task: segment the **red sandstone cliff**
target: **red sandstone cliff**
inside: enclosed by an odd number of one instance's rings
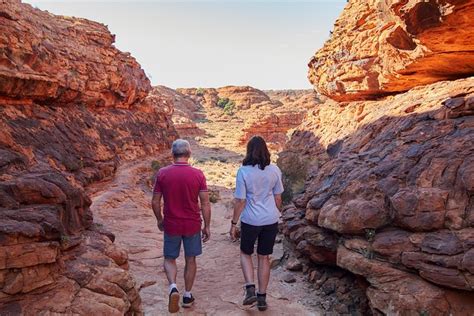
[[[337,100],[348,100],[378,97],[400,91],[411,90],[376,101],[362,101],[340,103],[330,100],[311,111],[293,134],[279,160],[285,176],[287,192],[292,194],[293,202],[284,212],[284,232],[302,255],[314,264],[335,265],[365,278],[370,284],[366,292],[373,313],[411,315],[470,315],[474,309],[474,159],[474,77],[426,84],[440,80],[464,77],[472,73],[474,53],[472,49],[472,17],[473,1],[398,1],[380,2],[351,0],[338,21],[332,38],[310,63],[310,78],[318,90]],[[394,43],[404,44],[413,40],[412,50],[393,47]],[[406,39],[395,40],[392,31]],[[447,54],[440,46],[454,48]],[[317,284],[324,287],[324,279]]]
[[[57,16],[35,9],[18,1],[1,1],[0,7],[0,183],[0,314],[18,314],[33,315],[44,313],[119,315],[141,313],[140,299],[133,279],[127,271],[127,254],[113,244],[114,237],[103,228],[93,224],[92,214],[89,208],[91,202],[84,189],[88,184],[112,176],[120,161],[157,153],[168,148],[176,134],[170,119],[172,108],[161,95],[148,95],[150,84],[139,64],[129,54],[120,52],[113,45],[114,38],[104,25],[83,19]]]
[[[238,139],[238,145],[243,146],[253,135],[262,135],[273,150],[280,151],[288,139],[287,132],[301,123],[307,110],[317,105],[320,101],[314,91],[306,90],[263,91],[247,86],[227,86],[220,88],[195,88],[179,89],[175,92],[175,110],[173,118],[180,135],[195,135],[200,132],[194,124],[202,119],[201,111],[205,108],[210,119],[222,122],[224,128],[232,128],[232,138]],[[229,100],[232,104],[232,110],[227,111],[219,106],[219,100]]]
[[[337,21],[330,40],[314,55],[309,64],[309,79],[318,91],[337,100],[358,100],[366,98],[373,98],[405,91],[417,86],[474,75],[474,23],[474,2],[470,0],[438,0],[420,1],[416,0],[364,1],[351,0]]]

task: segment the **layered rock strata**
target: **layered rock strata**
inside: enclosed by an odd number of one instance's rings
[[[18,1],[1,1],[0,7],[0,183],[0,314],[15,314],[34,315],[47,313],[120,315],[141,313],[140,300],[134,280],[128,272],[127,254],[113,244],[114,236],[103,227],[93,224],[93,217],[89,207],[91,202],[84,189],[89,184],[112,176],[120,161],[157,153],[168,148],[176,133],[170,120],[172,108],[161,95],[147,95],[151,85],[139,65],[129,54],[120,52],[113,45],[114,38],[104,25],[83,19],[57,16],[33,8]]]
[[[376,314],[392,314],[469,315],[474,309],[474,249],[474,190],[474,77],[470,77],[474,53],[469,39],[474,33],[469,21],[472,16],[473,1],[354,1],[349,3],[337,23],[333,38],[317,54],[310,64],[310,77],[318,91],[332,98],[308,113],[304,121],[293,134],[279,160],[285,176],[287,200],[294,201],[284,212],[284,233],[294,244],[298,252],[314,264],[335,265],[366,278],[370,285],[366,292],[372,311]],[[353,102],[337,102],[337,100],[367,99]],[[449,53],[443,52],[443,47],[454,49]],[[464,79],[438,81],[442,79],[454,79],[468,76]],[[382,96],[380,100],[366,100]],[[367,55],[369,63],[362,62]]]
[[[192,123],[202,121],[202,110],[206,108],[209,118],[240,127],[234,131],[233,138],[238,138],[238,145],[243,146],[252,136],[257,135],[263,136],[272,150],[280,151],[288,139],[287,132],[301,123],[307,110],[318,104],[320,100],[314,91],[308,90],[300,90],[262,91],[251,87],[228,86],[220,88],[196,88],[178,89],[175,98],[175,108],[178,112],[174,114],[175,122],[179,122],[192,130]],[[224,108],[220,105],[219,100],[228,100],[232,104],[230,108]],[[191,133],[182,128],[184,136]],[[190,104],[191,99],[195,105]]]
[[[373,310],[388,314],[396,312],[425,311],[431,314],[465,314],[474,308],[472,253],[474,244],[472,183],[474,179],[474,77],[451,82],[440,82],[380,101],[370,101],[339,104],[330,101],[313,111],[293,135],[284,152],[280,154],[279,164],[285,174],[289,191],[293,190],[294,206],[287,209],[284,215],[286,235],[296,244],[296,248],[315,263],[337,265],[359,275],[365,276],[371,285],[367,292]],[[303,175],[307,181],[296,181]]]
[[[474,25],[471,21],[474,17],[474,0],[399,0],[381,1],[377,0],[363,1],[351,0],[335,24],[331,39],[314,55],[309,64],[309,80],[319,92],[339,101],[358,100],[369,98],[377,98],[382,96],[406,91],[414,87],[444,80],[450,80],[474,75]]]
[[[173,124],[180,136],[181,137],[185,137],[201,135],[205,132],[197,127],[198,122],[205,120],[205,115],[203,111],[203,107],[200,102],[185,94],[164,86],[157,86],[152,89],[151,95],[158,95],[167,98],[166,102],[173,106],[173,113],[172,118]]]

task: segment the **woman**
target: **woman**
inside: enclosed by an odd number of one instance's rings
[[[270,154],[263,138],[255,135],[249,141],[247,145],[247,152],[242,164],[237,173],[233,217],[231,221],[230,236],[235,241],[237,237],[236,226],[240,217],[241,222],[241,241],[240,245],[241,253],[240,257],[242,270],[245,280],[245,292],[244,305],[249,305],[257,301],[257,306],[260,311],[267,310],[266,293],[270,275],[270,263],[269,256],[272,252],[278,230],[279,209],[281,208],[281,194],[284,190],[281,179],[281,170],[275,165],[270,163]],[[252,256],[257,239],[258,271],[258,291],[256,294]]]

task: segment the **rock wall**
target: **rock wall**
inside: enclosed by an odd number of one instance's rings
[[[167,103],[173,106],[173,111],[172,120],[177,132],[179,133],[180,137],[184,137],[201,135],[205,132],[199,128],[196,123],[203,120],[205,115],[202,111],[203,107],[200,102],[185,94],[164,86],[155,86],[150,94],[153,94],[163,96],[167,98]]]
[[[329,100],[309,112],[304,121],[293,134],[278,162],[285,176],[287,199],[293,202],[284,211],[284,232],[300,254],[316,265],[334,265],[366,278],[370,285],[366,292],[373,313],[411,315],[469,315],[474,309],[474,189],[474,77],[424,85],[426,81],[409,80],[416,88],[378,100],[365,100],[340,103],[336,100],[373,97],[371,90],[363,87],[356,93],[332,90],[337,78],[314,72],[318,90],[323,91],[337,101]],[[365,51],[366,41],[354,40],[362,38],[376,42],[381,40],[378,35],[370,40],[366,29],[353,29],[351,34],[342,32],[344,17],[350,26],[351,18],[369,11],[378,16],[389,16],[394,12],[411,12],[408,8],[434,5],[434,1],[372,2],[351,0],[339,20],[334,37],[316,56],[332,55],[350,45],[353,51]],[[437,22],[437,42],[451,41],[452,33],[442,27],[445,20],[462,22],[470,16],[471,1],[458,1],[454,4],[445,0],[443,9],[454,13]],[[331,58],[319,60],[318,69],[337,69],[347,77],[360,76],[359,83],[371,81],[370,74],[355,67],[349,67],[348,60]],[[386,55],[379,51],[377,55],[378,65],[389,65],[397,58],[405,58],[407,54],[400,52]],[[463,77],[470,74],[462,64],[450,67],[451,74],[443,79]],[[469,62],[474,55],[468,42],[464,48],[458,40],[456,50],[465,53],[464,62]],[[415,61],[419,67],[427,67],[425,74],[439,70],[427,59],[421,57]],[[428,23],[431,11],[420,11],[418,20]],[[381,87],[379,96],[396,92],[385,86]],[[374,23],[374,29],[380,26],[374,19],[364,18],[364,24]],[[474,31],[467,28],[460,31],[465,39]],[[401,82],[407,78],[401,75],[389,79]],[[427,35],[433,29],[425,25],[427,30],[419,33]],[[377,75],[379,79],[388,77]]]
[[[141,313],[140,298],[133,279],[127,271],[127,254],[113,244],[114,236],[103,227],[94,224],[90,206],[91,202],[84,189],[87,185],[113,175],[120,161],[158,153],[169,148],[171,141],[177,136],[171,121],[172,108],[161,95],[148,95],[151,86],[139,64],[128,54],[118,51],[113,45],[114,38],[104,25],[87,20],[53,15],[17,1],[1,1],[0,7],[0,183],[0,314],[17,314],[32,315],[47,313],[119,315]]]
[[[191,123],[203,120],[202,111],[205,109],[211,119],[234,124],[239,127],[233,131],[233,138],[237,138],[239,146],[244,146],[252,136],[259,135],[265,138],[270,148],[275,151],[280,151],[288,139],[287,132],[300,124],[305,116],[306,110],[315,106],[321,101],[313,90],[288,90],[262,91],[251,87],[227,86],[220,88],[197,88],[177,89],[177,95],[175,95],[175,108],[174,121],[179,122],[177,127],[180,134],[187,135],[198,134],[197,132],[191,133],[194,127]],[[218,102],[223,99],[229,99],[234,105],[231,111],[227,112],[219,107]],[[189,102],[194,101],[194,106]]]
[[[319,92],[339,101],[358,100],[369,98],[377,98],[382,96],[406,91],[414,87],[444,80],[450,80],[474,75],[474,25],[471,21],[474,17],[474,0],[391,0],[387,1],[373,0],[366,1],[350,0],[336,23],[330,40],[315,55],[309,63],[309,80]]]

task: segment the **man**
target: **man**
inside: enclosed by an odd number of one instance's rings
[[[185,284],[185,290],[182,303],[182,307],[191,307],[194,302],[194,298],[191,293],[196,273],[196,257],[202,253],[201,232],[201,218],[198,197],[200,201],[204,226],[202,230],[202,241],[207,242],[210,237],[210,224],[211,212],[205,176],[201,170],[190,166],[188,162],[191,155],[190,143],[185,140],[179,139],[172,143],[173,164],[159,170],[153,192],[152,207],[157,220],[158,229],[164,232],[164,268],[169,284],[169,312],[174,313],[179,311],[179,293],[176,283],[177,270],[176,259],[179,255],[182,241],[184,246],[185,262],[184,276]],[[163,213],[162,214],[161,201],[162,196],[164,201]]]

